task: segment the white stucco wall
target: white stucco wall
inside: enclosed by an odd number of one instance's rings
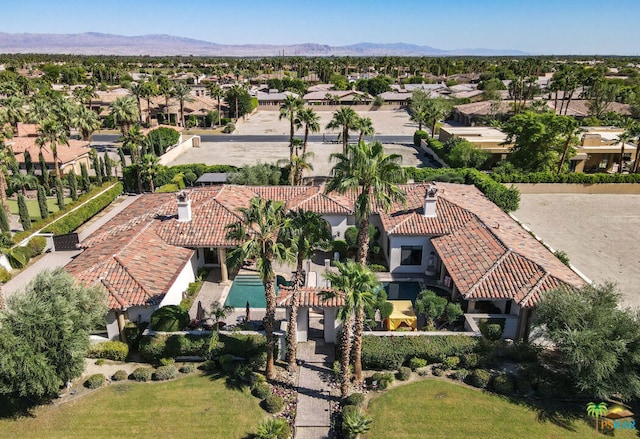
[[[337,343],[337,335],[341,326],[341,322],[337,318],[337,314],[338,308],[324,308],[324,339],[326,343]]]
[[[430,252],[435,250],[430,241],[430,237],[420,236],[413,236],[409,237],[405,236],[399,237],[395,236],[391,236],[389,240],[389,245],[390,249],[389,254],[389,266],[390,272],[399,273],[424,273]],[[423,248],[421,265],[400,265],[401,259],[401,246],[422,246]]]
[[[323,217],[331,226],[331,230],[333,239],[344,240],[344,235],[345,231],[349,226],[354,224],[354,219],[348,217],[340,215],[324,215]]]
[[[119,333],[116,314],[115,311],[109,311],[105,318],[108,338],[113,341],[119,341]]]
[[[197,273],[198,263],[197,252],[195,252],[191,258],[185,265],[173,284],[165,295],[161,302],[159,307],[170,305],[179,305],[183,297],[183,294],[188,288],[189,283],[194,282]]]

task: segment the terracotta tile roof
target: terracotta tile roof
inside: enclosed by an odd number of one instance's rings
[[[299,303],[299,307],[339,307],[344,306],[344,297],[340,295],[330,299],[324,299],[320,293],[330,291],[326,288],[316,287],[306,287],[299,290],[300,299]],[[293,290],[285,287],[280,287],[276,301],[277,306],[284,307],[290,306],[293,292]]]
[[[177,277],[194,253],[191,249],[170,245],[160,238],[156,232],[157,223],[150,222],[135,226],[112,236],[100,244],[87,249],[64,268],[81,282],[89,285],[100,283],[106,288],[109,294],[109,305],[111,309],[125,309],[132,306],[154,305],[159,303],[174,283]]]
[[[41,149],[36,142],[37,137],[15,137],[5,142],[13,149],[18,162],[24,162],[23,153],[28,150],[35,163],[41,150],[46,162],[53,165],[53,155],[48,144]],[[62,144],[57,146],[58,159],[61,165],[74,161],[83,156],[88,155],[90,149],[88,141],[72,139],[68,141],[68,145]]]

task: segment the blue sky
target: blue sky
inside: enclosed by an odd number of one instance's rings
[[[3,2],[1,31],[11,33],[64,33],[97,32],[130,35],[159,33],[199,39],[222,44],[288,44],[309,42],[333,45],[345,45],[360,42],[392,43],[402,42],[446,49],[472,48],[515,49],[534,54],[607,54],[640,55],[640,0],[613,0],[608,2],[589,0],[539,0],[535,3],[516,0],[461,0],[449,2],[428,0],[277,0],[247,1],[189,0],[180,1],[156,0],[151,1],[131,0],[18,0]]]

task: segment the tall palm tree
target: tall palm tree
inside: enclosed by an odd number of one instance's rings
[[[307,151],[308,137],[310,132],[315,133],[320,132],[319,117],[312,108],[305,108],[298,112],[297,116],[298,124],[304,125],[305,130],[302,151],[303,157]]]
[[[619,135],[617,140],[621,143],[620,155],[618,174],[623,172],[624,156],[625,151],[626,143],[633,139],[630,133],[626,130],[624,132]]]
[[[150,123],[151,111],[151,99],[158,95],[159,91],[158,85],[155,81],[151,80],[152,81],[147,81],[142,83],[142,96],[146,101],[147,105],[146,110],[147,114],[146,121],[147,126],[149,126],[151,122]]]
[[[333,117],[326,127],[328,129],[342,129],[343,154],[346,153],[349,136],[349,131],[358,129],[358,120],[359,118],[356,112],[350,107],[341,106],[340,109],[333,113]]]
[[[313,212],[300,209],[298,210],[289,212],[290,225],[284,231],[284,235],[285,241],[290,242],[296,253],[296,274],[293,286],[293,290],[291,307],[287,329],[287,357],[290,371],[295,368],[296,350],[296,332],[297,316],[299,301],[299,290],[304,285],[303,266],[304,260],[311,258],[317,248],[326,248],[331,240],[331,232],[327,222],[318,214]]]
[[[62,144],[66,144],[68,147],[68,137],[67,132],[61,124],[56,120],[48,118],[40,125],[37,131],[38,135],[36,142],[39,145],[40,149],[45,149],[47,145],[52,153],[54,162],[54,168],[56,173],[56,177],[60,178],[59,160],[57,147]]]
[[[174,85],[173,91],[173,97],[178,100],[180,108],[181,125],[184,129],[185,126],[184,111],[184,102],[192,102],[196,99],[191,95],[191,88],[184,82],[179,82]]]
[[[297,116],[304,106],[304,101],[298,97],[293,95],[288,95],[280,107],[279,119],[288,119],[290,123],[290,135],[289,139],[290,161],[293,161],[294,149],[294,136],[296,127],[301,126],[297,121]]]
[[[264,323],[267,341],[267,354],[266,375],[269,380],[275,377],[274,359],[275,341],[274,334],[276,302],[275,289],[275,273],[273,267],[274,262],[287,262],[293,259],[293,251],[278,239],[281,230],[286,226],[288,221],[286,216],[284,203],[279,201],[267,200],[257,197],[251,199],[249,206],[245,208],[239,208],[240,218],[237,222],[227,225],[227,237],[238,241],[240,245],[229,253],[230,266],[238,269],[247,258],[255,258],[257,262],[257,270],[265,288],[266,310],[266,315]]]
[[[142,158],[140,164],[139,164],[141,176],[147,180],[151,192],[154,193],[155,189],[153,179],[158,170],[159,162],[159,158],[153,154],[145,154]]]
[[[628,132],[631,139],[635,139],[636,145],[636,156],[633,168],[631,173],[637,173],[640,169],[640,125],[636,121],[627,126],[626,131]]]
[[[210,307],[210,311],[207,313],[209,318],[213,319],[213,329],[212,336],[210,340],[209,349],[210,352],[214,350],[216,346],[219,339],[220,322],[232,313],[236,309],[232,306],[228,305],[221,305],[219,301],[213,301]]]
[[[113,119],[115,124],[120,126],[121,132],[123,136],[128,132],[131,126],[139,117],[136,100],[131,96],[123,96],[115,99],[111,106],[110,114]]]
[[[211,97],[217,99],[218,122],[219,127],[221,123],[221,100],[225,94],[221,87],[216,83],[212,83],[207,86],[207,90],[209,91]]]
[[[333,191],[343,194],[353,191],[358,191],[355,203],[355,214],[358,231],[357,244],[357,262],[366,267],[370,239],[369,222],[374,202],[387,211],[396,202],[405,203],[405,194],[396,184],[406,182],[406,175],[401,165],[402,157],[398,154],[386,155],[381,142],[375,142],[368,144],[361,142],[359,144],[349,145],[346,154],[332,154],[330,159],[338,161],[331,171],[331,177],[325,189],[326,194]],[[356,322],[354,346],[355,372],[357,381],[362,379],[361,352],[361,339],[364,326],[365,313],[363,308],[358,308],[356,312]]]
[[[27,188],[32,189],[36,186],[38,180],[34,175],[30,174],[24,174],[20,172],[11,176],[11,183],[14,189],[20,189],[23,195],[26,197],[26,192]]]
[[[75,107],[72,117],[71,122],[79,132],[83,140],[88,141],[93,133],[101,127],[101,123],[96,113],[92,110],[88,109],[81,105]]]
[[[577,144],[579,140],[577,136],[581,130],[577,122],[574,118],[567,116],[557,116],[557,123],[565,139],[563,148],[557,171],[558,175],[562,170],[565,162],[569,155],[569,151],[572,146]]]
[[[7,212],[9,212],[9,209],[6,192],[7,188],[7,179],[9,167],[8,165],[9,161],[14,159],[8,148],[2,140],[2,137],[0,137],[0,197],[1,207]]]
[[[14,131],[14,135],[17,131],[18,123],[22,122],[26,120],[26,113],[24,109],[24,103],[23,99],[17,96],[11,96],[3,100],[2,105],[1,105],[4,111],[4,119],[10,124]]]
[[[342,398],[347,398],[349,389],[350,363],[353,339],[354,350],[361,349],[361,341],[356,338],[354,332],[354,327],[358,310],[373,305],[376,299],[374,292],[379,288],[380,284],[375,275],[369,268],[353,261],[347,261],[346,263],[336,262],[338,272],[326,271],[324,277],[331,282],[332,291],[321,293],[325,299],[334,298],[338,296],[344,297],[345,304],[339,309],[338,316],[343,323],[341,346],[341,364],[340,385]],[[360,360],[354,357],[354,362]],[[354,368],[358,367],[356,362]]]
[[[139,121],[138,121],[141,125],[143,121],[142,118],[142,113],[141,100],[145,94],[143,83],[137,82],[132,82],[129,88],[130,94],[136,99]]]
[[[364,140],[364,136],[373,136],[375,133],[375,129],[373,128],[373,124],[371,118],[366,117],[364,118],[359,118],[358,128],[359,132],[359,138],[358,142],[362,142]]]

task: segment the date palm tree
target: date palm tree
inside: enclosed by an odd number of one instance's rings
[[[299,112],[303,110],[304,105],[304,101],[298,97],[293,95],[288,95],[280,107],[279,120],[286,119],[290,121],[290,135],[289,139],[290,161],[293,161],[294,151],[295,148],[294,141],[295,128],[300,126],[297,117]]]
[[[143,121],[142,116],[142,112],[141,101],[144,95],[144,90],[143,83],[135,82],[130,84],[129,91],[130,93],[136,100],[137,107],[139,120],[138,121],[141,125]]]
[[[342,131],[343,154],[346,153],[349,136],[349,131],[358,129],[358,122],[359,118],[356,112],[350,107],[341,106],[337,111],[333,113],[333,117],[326,127],[328,129],[341,129]]]
[[[81,105],[75,107],[73,112],[71,122],[79,132],[83,140],[88,141],[93,133],[100,128],[101,124],[97,114],[92,110],[88,109]]]
[[[317,248],[326,248],[331,240],[331,233],[327,222],[317,213],[300,209],[289,212],[288,216],[290,220],[289,227],[283,230],[284,242],[290,242],[294,249],[296,256],[296,273],[293,288],[291,307],[287,331],[287,358],[290,370],[295,369],[296,351],[296,332],[297,316],[299,301],[299,290],[304,285],[303,266],[304,260],[312,257]]]
[[[341,339],[341,359],[340,386],[342,398],[348,397],[350,375],[350,361],[352,349],[352,338],[354,350],[361,349],[361,340],[356,339],[354,332],[354,323],[358,309],[373,305],[376,299],[375,291],[380,288],[380,284],[375,275],[369,268],[353,261],[347,261],[346,263],[336,262],[338,272],[326,271],[324,277],[331,282],[332,291],[322,293],[323,298],[328,299],[340,296],[344,298],[345,305],[338,310],[338,317],[343,323]],[[354,357],[354,372],[356,366],[355,361],[360,361]]]
[[[358,128],[359,132],[359,138],[358,142],[362,142],[364,140],[364,136],[372,136],[375,134],[375,130],[373,126],[371,118],[366,117],[364,118],[359,118]]]
[[[362,266],[366,266],[369,248],[370,235],[369,221],[374,203],[387,210],[396,202],[405,203],[405,193],[396,185],[406,182],[406,175],[401,165],[402,156],[396,154],[386,155],[381,142],[375,142],[368,144],[362,142],[348,146],[346,154],[332,154],[330,159],[338,161],[331,171],[331,177],[325,188],[326,193],[334,191],[343,194],[352,191],[358,191],[355,203],[355,214],[358,231],[357,244],[357,260]],[[365,312],[363,307],[357,309],[354,346],[354,369],[357,381],[362,379],[361,352],[361,339],[364,326]]]
[[[64,144],[68,145],[68,139],[67,132],[61,124],[56,120],[48,118],[44,120],[42,124],[39,126],[37,131],[38,135],[36,142],[39,146],[41,150],[46,148],[48,146],[53,156],[54,164],[54,168],[56,173],[56,177],[60,178],[60,174],[58,154],[58,146]]]
[[[179,82],[174,85],[173,91],[173,96],[179,103],[180,109],[181,125],[184,129],[185,125],[184,110],[184,106],[185,102],[192,102],[196,99],[191,95],[191,88],[184,82]]]
[[[240,218],[237,222],[227,225],[227,238],[236,240],[240,245],[229,253],[229,261],[231,268],[238,269],[246,259],[257,259],[257,270],[265,288],[266,312],[264,323],[267,342],[267,354],[266,375],[268,379],[273,379],[275,375],[274,357],[275,345],[274,332],[276,304],[274,263],[289,262],[293,260],[293,251],[278,239],[283,228],[287,226],[288,221],[283,202],[264,199],[257,197],[251,199],[248,207],[238,209]]]
[[[113,119],[115,124],[120,126],[121,132],[123,136],[128,132],[131,126],[135,123],[139,116],[137,105],[135,99],[131,96],[123,96],[115,99],[111,106],[110,114]]]
[[[297,113],[298,124],[304,125],[305,130],[304,135],[302,150],[303,157],[307,151],[308,137],[310,132],[315,133],[320,132],[319,117],[312,108],[305,108]]]
[[[22,194],[26,197],[26,192],[27,188],[32,189],[36,186],[38,180],[34,175],[30,174],[24,174],[20,172],[11,176],[11,183],[14,188],[14,190],[17,189],[21,190]]]
[[[139,125],[133,125],[122,138],[123,142],[123,148],[128,149],[131,156],[131,161],[136,167],[136,173],[138,188],[138,192],[142,194],[143,190],[141,168],[141,146],[147,141],[140,129]],[[124,170],[125,163],[121,162],[122,169]]]
[[[213,301],[210,306],[210,310],[207,314],[209,318],[213,320],[213,330],[209,345],[209,350],[210,352],[214,350],[216,346],[219,339],[220,322],[231,314],[236,309],[232,306],[228,305],[221,305],[219,301]]]

